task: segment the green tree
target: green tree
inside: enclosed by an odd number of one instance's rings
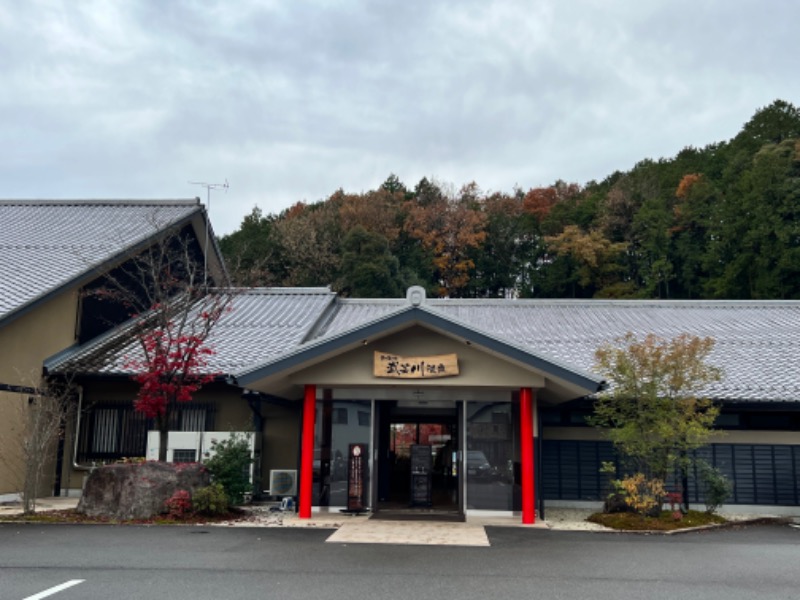
[[[400,297],[402,290],[399,279],[399,262],[391,253],[386,238],[377,233],[369,231],[357,224],[346,236],[342,245],[343,249],[339,290],[348,295],[363,298]]]
[[[249,472],[251,467],[252,461],[250,450],[250,433],[242,435],[234,433],[227,439],[220,441],[212,440],[212,455],[203,462],[211,475],[212,483],[221,485],[231,504],[239,504],[243,502],[245,493],[252,491]]]
[[[719,242],[708,233],[712,225],[712,215],[717,205],[722,201],[721,193],[709,177],[700,173],[689,173],[683,176],[675,192],[676,201],[673,206],[674,224],[670,231],[671,237],[671,249],[676,277],[673,287],[674,296],[684,298],[705,298],[705,288],[710,272],[715,272],[720,266],[709,259],[710,246]]]
[[[468,283],[469,295],[475,297],[510,297],[519,292],[524,284],[522,275],[527,265],[536,262],[535,250],[542,245],[541,235],[536,234],[538,229],[534,217],[524,211],[522,194],[508,195],[496,193],[484,200],[484,211],[487,217],[486,226],[486,237],[482,245],[473,247],[468,254],[475,264],[473,276]]]
[[[709,245],[707,263],[715,267],[707,283],[709,296],[724,298],[800,298],[800,286],[798,282],[800,251],[800,146],[800,140],[787,139],[777,144],[767,143],[752,157],[750,165],[741,171],[736,181],[731,184],[723,202],[717,205],[709,230],[713,243]]]
[[[785,101],[778,99],[771,104],[756,111],[753,117],[743,126],[742,130],[733,141],[734,145],[748,146],[752,152],[756,151],[763,145],[767,143],[777,144],[788,138],[800,138],[800,109]]]
[[[713,339],[682,334],[668,341],[651,334],[639,341],[631,332],[613,344],[607,344],[596,350],[596,369],[609,381],[610,389],[596,400],[591,424],[601,429],[636,470],[663,481],[676,467],[685,472],[690,451],[705,445],[713,432],[712,427],[719,411],[710,399],[702,397],[708,386],[721,378],[721,370],[707,362],[714,345]]]
[[[634,246],[637,250],[638,273],[642,295],[648,297],[671,298],[671,285],[674,278],[674,271],[670,249],[670,231],[675,219],[667,204],[661,197],[654,196],[645,200],[635,216],[633,226]]]
[[[595,230],[585,233],[576,226],[568,225],[560,235],[546,238],[547,244],[556,257],[555,262],[562,261],[568,261],[574,268],[571,280],[581,288],[594,291],[604,288],[619,280],[619,273],[620,269],[618,260],[627,247],[627,242],[612,242],[603,236],[600,231]]]
[[[393,194],[399,193],[404,196],[408,191],[404,184],[400,180],[394,173],[391,173],[384,182],[381,186],[381,189]]]
[[[286,276],[284,268],[285,262],[282,257],[280,247],[275,238],[273,227],[275,220],[274,215],[264,216],[260,208],[256,206],[243,220],[239,230],[222,237],[219,242],[233,284],[241,287],[279,285]]]

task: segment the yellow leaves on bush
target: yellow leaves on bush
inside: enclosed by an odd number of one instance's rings
[[[656,508],[660,509],[666,494],[663,481],[659,479],[647,479],[643,473],[637,473],[633,475],[623,479],[619,483],[625,495],[625,502],[629,506],[636,512],[642,515],[647,515],[653,512]]]

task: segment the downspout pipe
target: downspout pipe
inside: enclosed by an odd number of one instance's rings
[[[91,471],[97,466],[93,464],[89,465],[79,464],[77,460],[78,448],[80,437],[81,418],[82,412],[83,392],[83,386],[77,386],[78,390],[78,405],[76,417],[76,424],[73,445],[72,469],[78,471]]]

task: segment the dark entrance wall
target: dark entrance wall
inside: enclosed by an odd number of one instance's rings
[[[766,444],[731,444],[715,443],[696,451],[695,455],[721,470],[733,484],[733,493],[725,504],[772,505],[800,506],[800,445]],[[574,440],[545,440],[542,444],[542,471],[540,479],[545,500],[575,500],[600,501],[607,495],[605,476],[600,473],[601,462],[607,461],[621,463],[610,442],[606,441]],[[689,481],[689,503],[703,503],[703,493],[697,483],[697,472],[692,472]],[[674,482],[668,482],[668,486],[674,486]]]

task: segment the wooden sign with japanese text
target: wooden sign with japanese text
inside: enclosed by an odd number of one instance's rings
[[[374,369],[373,374],[377,377],[415,379],[436,378],[456,376],[459,374],[458,359],[456,354],[416,357],[406,357],[384,352],[374,352]]]
[[[368,455],[367,457],[368,447],[366,444],[349,444],[348,467],[348,481],[347,512],[363,512],[366,507],[366,493],[367,489],[366,474]]]

